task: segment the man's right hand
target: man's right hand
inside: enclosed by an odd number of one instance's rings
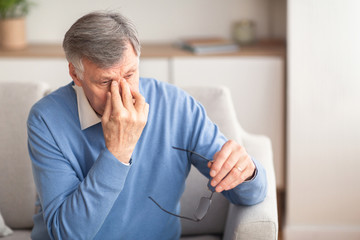
[[[138,141],[147,122],[149,110],[149,104],[146,103],[144,98],[139,92],[131,91],[129,85],[125,80],[120,80],[120,86],[118,82],[112,80],[111,89],[107,94],[107,99],[103,116],[102,117],[102,126],[107,149],[120,161],[127,164],[129,162],[134,149]],[[120,89],[121,87],[121,96],[120,93]]]

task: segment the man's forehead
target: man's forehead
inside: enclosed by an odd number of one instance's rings
[[[82,62],[86,64],[83,64],[86,71],[86,68],[94,69],[102,71],[117,71],[119,70],[127,72],[128,71],[133,71],[137,69],[139,64],[139,60],[138,59],[135,61],[130,61],[127,59],[122,59],[116,63],[111,65],[112,66],[101,66],[101,64],[97,64],[85,58],[84,57],[84,62]]]

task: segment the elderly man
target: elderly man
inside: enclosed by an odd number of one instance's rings
[[[181,228],[179,218],[175,217],[179,212],[179,201],[185,186],[185,180],[192,164],[211,180],[209,186],[213,191],[220,192],[233,203],[250,205],[260,202],[265,198],[267,186],[265,172],[262,166],[248,155],[244,148],[235,142],[225,138],[214,123],[209,120],[202,106],[183,91],[171,85],[154,80],[139,78],[139,66],[140,46],[135,27],[125,18],[118,13],[95,12],[84,16],[74,23],[65,35],[63,46],[69,65],[69,74],[74,81],[45,97],[33,106],[28,119],[28,141],[34,176],[39,198],[39,211],[34,217],[33,239],[174,239],[180,238]],[[155,198],[169,213],[164,212],[153,202]],[[175,149],[194,150],[195,154]],[[214,160],[207,161],[196,153]]]

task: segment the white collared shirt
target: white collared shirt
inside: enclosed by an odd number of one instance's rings
[[[85,129],[101,122],[101,118],[94,110],[91,106],[83,90],[83,88],[76,85],[72,85],[76,93],[77,98],[78,112],[80,122],[81,130]]]

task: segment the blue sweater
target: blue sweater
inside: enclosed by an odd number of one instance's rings
[[[28,142],[35,183],[38,190],[40,211],[34,217],[32,239],[179,239],[181,228],[179,219],[161,211],[147,196],[151,196],[162,204],[164,208],[176,213],[180,211],[179,201],[185,186],[185,180],[193,163],[205,176],[209,177],[207,162],[172,148],[174,146],[193,150],[211,159],[214,153],[219,150],[226,140],[217,127],[207,118],[204,108],[190,96],[174,86],[151,79],[140,79],[140,91],[150,106],[148,121],[133,153],[131,166],[127,166],[119,162],[107,149],[105,145],[101,123],[81,131],[77,107],[76,94],[70,83],[42,99],[32,107],[28,120]],[[263,200],[266,194],[266,180],[264,168],[254,160],[259,174],[252,180],[241,184],[237,188],[223,193],[234,204],[254,204]]]

